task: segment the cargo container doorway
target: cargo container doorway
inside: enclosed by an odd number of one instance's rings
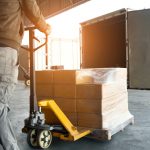
[[[99,17],[83,23],[81,23],[81,32],[82,36],[81,41],[81,68],[95,68],[114,67],[127,67],[126,59],[126,29],[125,31],[126,25],[126,21],[125,19],[126,15],[125,10],[121,10],[104,16]]]

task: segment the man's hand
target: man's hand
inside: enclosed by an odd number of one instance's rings
[[[47,23],[47,28],[45,32],[46,35],[49,35],[51,32],[51,26],[48,24]]]

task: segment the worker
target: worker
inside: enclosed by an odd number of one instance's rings
[[[16,139],[15,135],[10,122],[7,115],[10,109],[8,103],[13,92],[16,84],[17,83],[18,71],[18,51],[20,47],[23,35],[24,30],[23,15],[25,14],[27,17],[40,31],[46,33],[44,34],[49,34],[51,29],[50,25],[47,24],[44,19],[35,0],[0,0],[0,143],[2,146],[4,150],[19,150]]]

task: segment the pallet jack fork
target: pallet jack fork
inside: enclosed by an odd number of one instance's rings
[[[30,32],[29,33],[29,49],[25,48],[26,49],[30,52],[30,111],[29,118],[25,119],[24,124],[25,122],[24,128],[23,126],[22,132],[26,133],[27,135],[27,140],[29,145],[34,148],[40,148],[44,149],[49,147],[51,145],[52,139],[53,136],[58,137],[63,140],[75,141],[91,133],[92,131],[87,129],[81,130],[83,131],[78,131],[77,129],[70,121],[55,102],[54,100],[47,100],[49,99],[39,101],[37,105],[37,102],[35,88],[35,82],[34,53],[34,52],[45,45],[46,49],[48,48],[47,43],[48,45],[48,38],[46,34],[46,37],[45,42],[38,47],[34,49],[34,40],[40,41],[35,37],[34,30],[37,28],[33,27],[29,27],[25,29]],[[46,115],[50,117],[48,113],[42,113],[42,108],[46,108],[53,112],[60,122],[61,123],[57,125],[47,124],[45,122],[45,117]]]

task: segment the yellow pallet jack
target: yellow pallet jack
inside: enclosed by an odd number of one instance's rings
[[[47,48],[48,38],[46,34],[45,42],[36,48],[34,48],[34,40],[40,41],[35,37],[34,30],[37,28],[33,27],[29,27],[25,29],[27,30],[25,31],[29,31],[29,48],[30,49],[24,48],[30,52],[30,111],[29,118],[25,119],[24,124],[25,122],[24,128],[23,126],[22,132],[27,134],[27,140],[29,145],[34,148],[38,148],[45,149],[51,146],[52,138],[53,136],[58,137],[63,140],[75,141],[91,133],[92,131],[87,129],[81,130],[83,131],[78,131],[77,129],[70,121],[55,102],[55,101],[50,99],[42,100],[37,102],[36,94],[35,89],[35,73],[34,56],[34,52],[40,48],[44,46]],[[42,108],[46,108],[54,113],[57,118],[60,122],[60,124],[56,125],[50,124],[46,124],[45,116],[49,116],[49,113],[42,113]]]

